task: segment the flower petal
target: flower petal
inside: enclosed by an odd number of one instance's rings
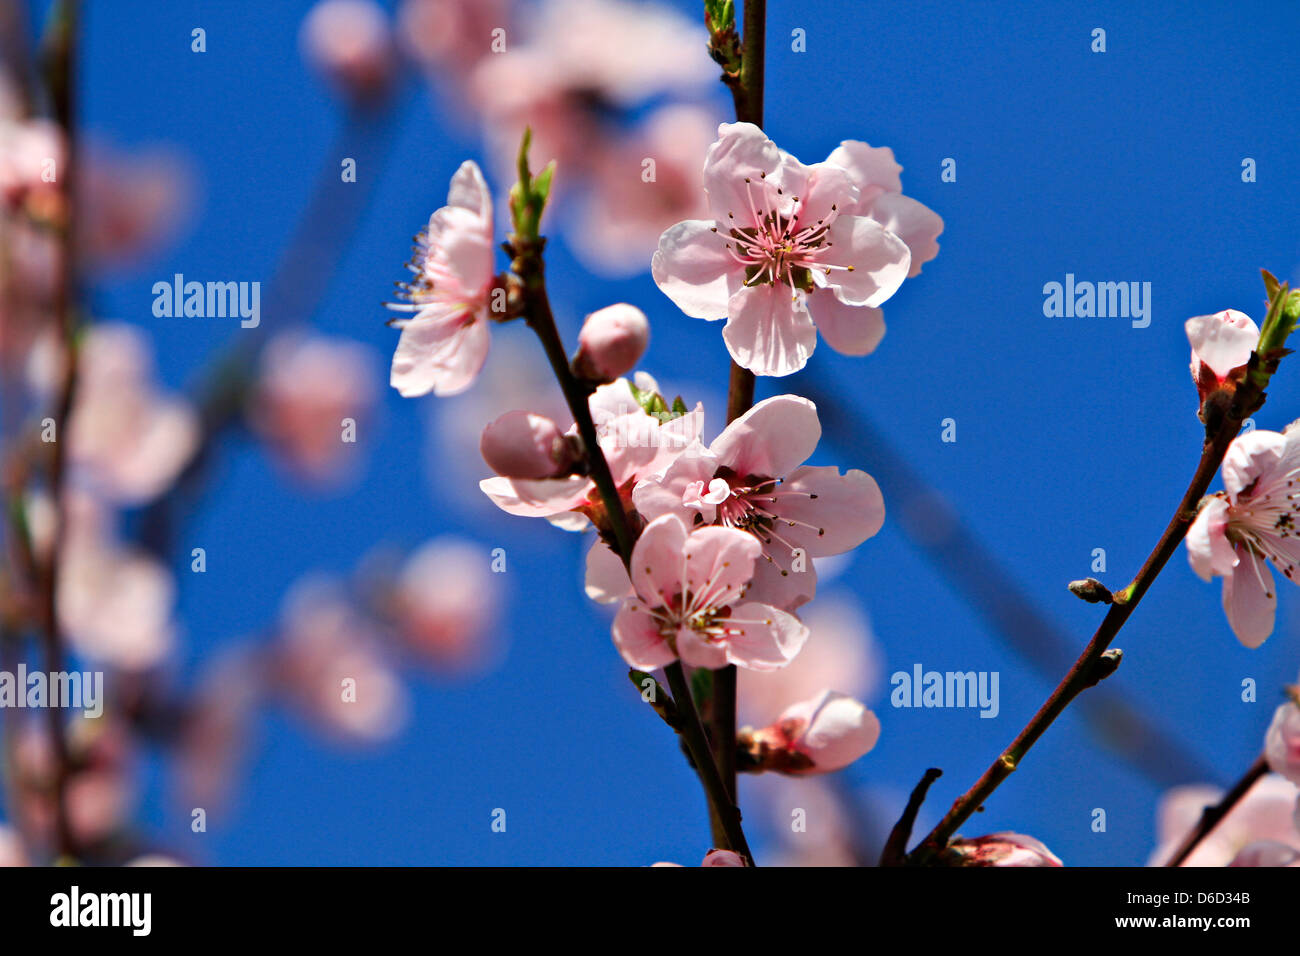
[[[802,295],[796,295],[788,286],[765,284],[757,286],[741,286],[729,300],[728,311],[729,319],[723,331],[723,338],[733,359],[741,366],[758,375],[779,377],[797,372],[805,366],[816,345],[816,328],[802,302]]]
[[[1259,340],[1259,328],[1248,316],[1236,310],[1225,310],[1217,314],[1194,317],[1186,321],[1185,329],[1194,354],[1220,378],[1225,378],[1232,369],[1245,365]]]
[[[451,179],[448,192],[447,205],[462,208],[472,212],[487,224],[492,224],[492,197],[480,168],[475,162],[467,160],[463,162]]]
[[[874,478],[862,470],[850,470],[841,475],[835,466],[812,467],[804,466],[789,473],[785,482],[771,493],[776,500],[768,506],[778,517],[781,537],[815,557],[840,554],[855,548],[877,533],[883,525],[885,513],[883,497]]]
[[[746,225],[754,225],[750,212],[755,199],[761,202],[765,192],[762,187],[770,176],[774,181],[782,162],[782,151],[756,126],[749,123],[720,124],[718,131],[719,139],[709,147],[704,166],[704,185],[708,195],[710,211],[718,222],[726,224],[732,216]]]
[[[1238,436],[1231,444],[1225,456],[1222,468],[1223,483],[1230,502],[1235,505],[1239,494],[1254,484],[1256,480],[1276,469],[1287,451],[1288,441],[1284,434],[1260,429]]]
[[[1253,648],[1259,647],[1272,633],[1275,621],[1276,597],[1272,575],[1264,559],[1243,547],[1237,547],[1238,563],[1232,573],[1224,578],[1223,605],[1234,634],[1243,645]]]
[[[645,608],[644,604],[635,598],[627,598],[616,616],[612,626],[613,640],[623,659],[632,667],[645,671],[663,667],[677,659],[666,639],[660,634],[658,623]]]
[[[621,559],[604,543],[598,540],[589,549],[586,561],[585,592],[589,598],[598,603],[607,604],[617,602],[628,596],[632,590],[630,579]]]
[[[918,201],[899,193],[884,193],[871,205],[870,216],[905,242],[912,257],[907,277],[913,277],[921,273],[923,264],[935,258],[939,251],[938,236],[943,233],[944,223],[940,216]]]
[[[652,275],[659,288],[688,316],[713,320],[724,318],[728,313],[728,292],[727,274],[740,268],[728,253],[725,240],[715,231],[714,223],[702,220],[685,220],[674,225],[663,233],[651,264]]]
[[[739,418],[732,422],[712,444],[710,450],[720,464],[726,465],[742,476],[783,477],[808,459],[814,452],[822,434],[815,404],[808,399],[793,395],[779,395],[761,401]]]
[[[902,168],[895,160],[892,150],[887,147],[871,147],[864,141],[845,140],[828,156],[827,162],[845,169],[859,190],[861,203],[866,206],[883,193],[901,193],[902,187],[900,175]]]
[[[685,574],[685,547],[688,534],[686,525],[676,514],[669,514],[649,523],[642,532],[634,548],[631,566],[631,579],[638,596],[652,608],[669,605],[682,591]]]
[[[725,644],[727,662],[759,671],[773,670],[786,666],[796,655],[808,638],[808,629],[793,615],[768,605],[751,601],[733,608],[729,626],[730,633]]]
[[[1225,534],[1228,506],[1226,500],[1220,497],[1214,497],[1201,509],[1186,536],[1186,545],[1190,564],[1195,573],[1204,581],[1209,581],[1213,575],[1227,576],[1231,574],[1236,563],[1236,557],[1232,546]]]
[[[829,290],[823,289],[809,294],[807,304],[817,328],[828,345],[841,354],[861,356],[872,353],[882,340],[886,330],[883,315],[880,309],[868,306],[845,305]]]
[[[442,310],[432,307],[417,313],[415,317],[404,322],[392,363],[390,383],[404,397],[420,396],[431,392],[440,396],[454,395],[468,389],[483,366],[489,347],[489,332],[486,322],[478,317],[466,318],[464,310]]]
[[[812,269],[812,279],[818,286],[832,288],[840,301],[852,305],[879,306],[896,292],[909,273],[911,254],[907,246],[899,237],[871,218],[863,216],[838,216],[830,226],[828,244],[817,252],[816,262],[820,265],[834,267],[829,274],[815,265]]]

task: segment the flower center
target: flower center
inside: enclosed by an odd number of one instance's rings
[[[758,184],[746,177],[747,225],[730,225],[728,232],[731,241],[726,244],[729,254],[745,270],[745,285],[782,284],[808,292],[814,288],[811,270],[820,268],[828,276],[833,269],[852,271],[853,266],[839,266],[822,263],[819,259],[832,244],[828,239],[828,219],[833,220],[838,207],[832,204],[831,215],[808,225],[800,225],[801,199],[792,196],[793,206],[788,215],[776,212],[771,190],[775,189],[775,196],[782,196],[784,191],[765,182]],[[735,213],[729,213],[729,219],[736,221]]]

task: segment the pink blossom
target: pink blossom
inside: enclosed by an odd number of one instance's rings
[[[505,29],[507,39],[511,36],[510,17],[513,0],[403,0],[398,12],[398,36],[408,54],[428,68],[442,70],[452,78],[466,76],[478,62],[488,56],[491,51],[494,29]]]
[[[369,348],[351,340],[287,332],[269,341],[262,353],[258,382],[248,415],[253,426],[288,469],[316,483],[329,483],[343,476],[356,457],[357,442],[344,440],[344,419],[352,419],[355,429],[364,429],[376,397],[375,357]]]
[[[82,492],[68,491],[65,508],[66,527],[62,539],[60,584],[57,596],[57,613],[71,648],[88,659],[124,671],[140,673],[154,669],[170,655],[175,646],[176,630],[173,618],[177,588],[171,572],[146,552],[117,540],[110,515],[100,504]],[[28,512],[37,551],[47,555],[52,544],[55,518],[51,500],[36,497],[29,503]]]
[[[1300,838],[1294,818],[1299,792],[1296,785],[1277,775],[1271,774],[1260,779],[1218,825],[1203,838],[1182,865],[1190,867],[1221,867],[1229,865],[1244,850],[1253,844],[1278,843],[1300,851]],[[1149,862],[1153,866],[1164,865],[1200,819],[1205,807],[1217,804],[1224,794],[1219,788],[1203,785],[1192,785],[1172,788],[1161,798],[1157,813],[1157,833],[1158,845]]]
[[[153,358],[148,338],[136,327],[116,322],[93,325],[83,344],[74,404],[68,426],[71,461],[98,492],[116,503],[139,504],[156,498],[175,481],[196,450],[199,438],[198,416],[186,401],[159,391],[153,383]]]
[[[755,538],[730,528],[709,527],[689,534],[686,525],[676,515],[666,515],[650,523],[643,531],[634,549],[630,568],[634,594],[626,598],[613,624],[614,643],[630,666],[646,670],[664,666],[679,658],[690,666],[714,669],[731,664],[763,670],[781,667],[793,659],[807,638],[807,629],[793,616],[769,605],[743,600],[761,550]]]
[[[633,370],[647,347],[649,336],[649,324],[644,312],[623,302],[599,310],[587,316],[579,333],[579,349],[573,363],[575,372],[590,381],[608,383]]]
[[[599,445],[607,460],[615,483],[628,506],[633,487],[641,478],[664,469],[698,438],[703,424],[703,409],[701,405],[679,417],[665,421],[644,411],[624,378],[598,388],[589,401]],[[582,530],[591,516],[603,521],[604,507],[594,483],[584,475],[531,481],[496,477],[480,481],[480,488],[498,507],[511,514],[552,519],[568,530]],[[568,432],[577,435],[576,424]]]
[[[491,196],[477,164],[466,160],[451,179],[447,205],[434,212],[427,228],[417,239],[416,255],[408,266],[417,278],[401,287],[405,303],[389,305],[395,310],[414,313],[412,318],[392,321],[402,332],[392,363],[391,383],[403,396],[452,395],[469,389],[485,361],[489,344],[489,300],[494,281],[494,227]]]
[[[792,774],[826,773],[841,769],[854,762],[874,747],[880,735],[880,723],[874,713],[852,697],[829,690],[824,690],[816,696],[788,707],[772,725],[745,735],[746,745],[761,768]]]
[[[93,143],[86,149],[77,184],[78,208],[77,229],[78,249],[90,268],[100,270],[125,266],[150,253],[172,238],[191,207],[195,190],[195,174],[191,160],[166,146],[132,150],[129,154]]]
[[[712,220],[685,220],[665,231],[652,261],[652,274],[660,287],[688,316],[709,319],[728,318],[723,336],[734,361],[757,374],[781,376],[800,370],[813,352],[819,327],[833,348],[861,355],[865,331],[879,320],[862,310],[879,306],[893,294],[908,275],[912,256],[905,242],[870,216],[853,213],[863,200],[849,172],[829,162],[806,166],[780,149],[752,123],[723,124],[705,159],[704,178]]]
[[[1265,753],[1270,769],[1300,787],[1300,707],[1294,702],[1289,702],[1278,707],[1266,735]]]
[[[697,442],[659,473],[642,480],[633,491],[635,506],[648,520],[670,513],[696,524],[715,524],[745,530],[761,542],[766,560],[759,565],[754,584],[756,598],[792,610],[815,595],[816,572],[809,559],[848,552],[879,531],[884,521],[884,502],[875,480],[863,471],[851,470],[841,475],[836,467],[801,466],[817,447],[821,431],[814,403],[798,396],[783,395],[763,400],[729,425],[707,449]]]
[[[952,841],[943,858],[948,865],[982,867],[986,866],[1009,867],[1062,867],[1062,863],[1042,842],[1032,837],[1012,832],[1002,832],[971,839],[959,839]]]
[[[24,867],[29,865],[21,837],[16,830],[9,826],[0,824],[0,868]]]
[[[277,645],[278,657],[274,675],[277,684],[315,724],[348,742],[370,743],[394,736],[404,723],[408,707],[407,694],[392,667],[379,650],[381,641],[375,627],[327,582],[311,579],[299,583],[285,600]]]
[[[395,59],[389,23],[384,9],[372,0],[320,0],[303,21],[300,37],[304,58],[348,96],[357,101],[371,100],[388,88]]]
[[[0,118],[0,195],[6,203],[15,208],[27,204],[38,219],[63,216],[62,209],[52,210],[50,204],[58,202],[64,170],[65,146],[63,134],[56,122],[42,118],[19,120]]]
[[[483,430],[480,443],[480,452],[488,466],[500,476],[513,479],[539,479],[552,478],[565,474],[576,459],[574,448],[551,419],[521,410],[515,410],[498,417]]]
[[[669,105],[654,111],[641,127],[591,154],[577,223],[567,238],[582,261],[594,271],[611,276],[626,276],[646,271],[663,232],[680,220],[704,218],[708,214],[701,159],[715,138],[718,123],[715,111],[692,105]]]
[[[711,849],[705,856],[701,864],[704,867],[742,867],[746,865],[744,859],[734,851],[721,849]]]
[[[1202,399],[1215,389],[1222,386],[1234,370],[1246,365],[1258,342],[1260,329],[1247,315],[1236,310],[1228,309],[1214,314],[1191,318],[1184,324],[1191,346],[1191,373]]]
[[[409,648],[441,669],[460,673],[484,669],[500,655],[491,631],[503,598],[499,574],[491,571],[491,557],[481,546],[450,538],[440,538],[428,542],[412,553],[400,571],[392,598],[394,619],[400,637]]]
[[[204,806],[211,816],[226,808],[235,789],[236,777],[250,740],[257,708],[263,703],[268,689],[266,679],[274,668],[267,668],[266,655],[262,648],[228,644],[205,661],[196,687],[190,694],[188,711],[179,732],[175,766],[180,805],[184,807]]]
[[[1216,575],[1224,577],[1223,605],[1233,632],[1241,643],[1251,648],[1260,646],[1273,631],[1276,607],[1275,583],[1265,559],[1272,561],[1292,581],[1300,557],[1300,538],[1295,533],[1295,515],[1300,509],[1300,492],[1295,487],[1300,471],[1300,431],[1293,424],[1282,433],[1258,430],[1237,437],[1227,451],[1222,468],[1225,491],[1205,501],[1187,535],[1187,550],[1192,569],[1205,581]]]

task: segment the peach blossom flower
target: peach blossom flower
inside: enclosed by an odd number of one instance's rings
[[[687,315],[710,320],[728,318],[722,335],[735,362],[759,375],[784,376],[802,369],[813,352],[819,327],[833,348],[860,355],[862,331],[878,318],[862,312],[865,307],[876,307],[892,296],[910,272],[911,254],[905,242],[870,216],[857,213],[862,197],[849,172],[829,162],[806,166],[777,147],[759,128],[749,123],[723,124],[705,159],[704,182],[712,219],[682,221],[664,232],[652,262],[652,273],[661,290]]]
[[[832,772],[846,767],[871,750],[879,739],[880,723],[874,713],[852,697],[824,689],[819,695],[789,706],[771,725],[756,731],[743,731],[744,748],[750,750],[759,767],[795,775]]]
[[[794,616],[766,604],[743,600],[761,550],[754,537],[731,528],[710,527],[691,533],[677,515],[667,515],[648,524],[634,547],[630,568],[634,594],[626,598],[612,625],[615,645],[630,666],[646,670],[663,667],[679,658],[690,666],[714,669],[730,664],[765,670],[779,668],[794,658],[807,638],[807,630]]]
[[[1244,313],[1230,308],[1214,314],[1190,318],[1185,324],[1186,333],[1191,344],[1191,373],[1202,400],[1211,392],[1225,383],[1233,371],[1245,366],[1258,342],[1260,332],[1258,326]]]
[[[1292,581],[1300,557],[1300,539],[1295,532],[1300,495],[1300,430],[1293,424],[1282,433],[1258,430],[1237,437],[1227,451],[1222,468],[1224,491],[1205,500],[1185,538],[1191,568],[1205,581],[1216,575],[1224,577],[1223,605],[1233,632],[1241,643],[1252,648],[1260,646],[1273,631],[1276,608],[1275,586],[1266,561],[1271,561]]]
[[[461,672],[482,669],[496,657],[498,649],[491,633],[503,597],[500,576],[491,571],[491,556],[480,546],[456,539],[442,538],[427,542],[410,556],[400,573],[394,595],[395,620],[401,637],[409,647],[439,667]]]
[[[489,299],[494,280],[494,227],[491,196],[477,164],[466,160],[451,179],[447,205],[434,212],[425,231],[417,239],[416,256],[408,266],[417,278],[401,287],[404,303],[390,305],[394,310],[413,313],[413,318],[392,320],[402,333],[392,363],[391,385],[407,398],[432,392],[438,396],[458,394],[470,387],[484,364],[489,346]]]
[[[814,596],[816,572],[809,559],[848,552],[879,531],[884,521],[884,502],[875,480],[857,469],[841,474],[834,466],[812,467],[801,464],[815,451],[821,431],[815,405],[804,398],[785,394],[764,400],[729,425],[707,449],[696,442],[663,471],[638,483],[632,493],[637,510],[649,520],[672,513],[687,521],[742,529],[761,542],[766,559],[755,574],[754,597],[791,611]]]

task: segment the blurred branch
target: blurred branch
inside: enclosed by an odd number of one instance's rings
[[[1270,772],[1266,757],[1260,755],[1243,776],[1239,779],[1217,805],[1205,807],[1198,823],[1187,835],[1165,865],[1167,867],[1177,867],[1182,865],[1196,848],[1249,792],[1257,781]]]

